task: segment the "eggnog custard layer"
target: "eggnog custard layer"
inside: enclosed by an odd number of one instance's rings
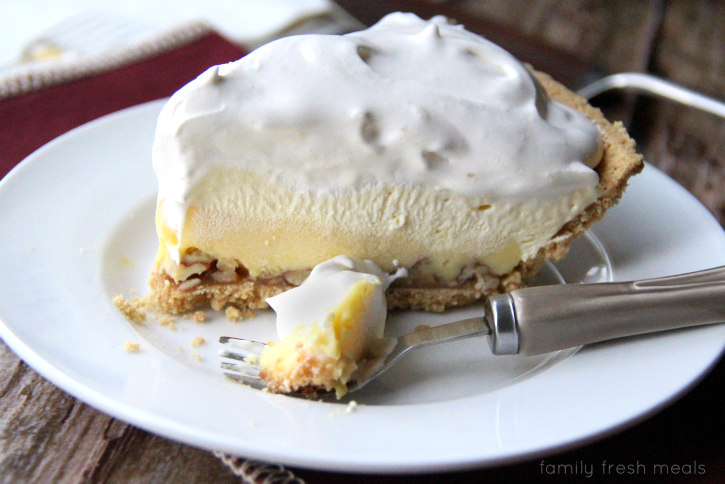
[[[237,62],[211,68],[175,94],[160,113],[152,159],[160,183],[156,221],[160,246],[151,280],[152,298],[160,308],[174,313],[210,303],[217,310],[229,304],[242,308],[266,308],[266,298],[300,285],[315,265],[339,255],[372,261],[386,272],[407,267],[410,276],[396,280],[387,291],[388,308],[407,307],[437,311],[521,286],[521,277],[535,273],[547,258],[563,258],[571,242],[620,198],[629,177],[644,166],[622,124],[611,124],[585,100],[544,75],[525,66],[496,45],[437,16],[427,22],[411,14],[390,14],[369,30],[343,36],[311,35],[285,38],[263,46]]]

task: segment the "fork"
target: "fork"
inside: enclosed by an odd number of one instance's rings
[[[655,76],[647,74],[630,72],[609,75],[591,83],[579,89],[578,93],[584,97],[590,99],[604,92],[614,89],[627,89],[660,97],[725,118],[725,103]]]
[[[383,356],[364,361],[348,383],[348,392],[356,391],[380,375],[412,349],[477,336],[488,336],[489,346],[493,355],[535,355],[625,337],[662,331],[725,322],[725,266],[702,271],[668,277],[628,282],[542,286],[515,290],[510,293],[491,296],[486,299],[482,316],[415,331],[400,337],[385,339],[387,350]],[[265,383],[259,376],[258,357],[268,345],[259,342],[224,336],[218,341],[241,351],[219,350],[220,357],[234,360],[234,364],[224,361],[220,365],[226,376],[255,388],[265,388]],[[295,396],[321,396],[319,392],[311,395],[296,392]]]

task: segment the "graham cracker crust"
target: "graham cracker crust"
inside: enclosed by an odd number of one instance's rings
[[[409,284],[393,284],[386,293],[389,309],[412,309],[439,312],[451,307],[467,305],[489,295],[512,291],[524,287],[523,278],[535,275],[547,259],[558,261],[566,256],[572,242],[604,216],[607,210],[619,201],[630,177],[642,171],[644,164],[642,156],[635,151],[635,144],[620,122],[611,123],[605,119],[600,110],[591,106],[584,98],[566,88],[546,74],[537,71],[529,66],[530,70],[542,85],[550,97],[584,114],[600,128],[604,144],[603,157],[595,170],[598,174],[603,192],[601,196],[574,219],[570,221],[530,260],[522,262],[509,273],[498,277],[498,285],[492,280],[482,281],[473,279],[452,287],[415,287]],[[154,272],[151,276],[149,301],[162,311],[176,314],[189,311],[209,304],[214,310],[222,310],[228,306],[245,311],[269,307],[264,300],[297,286],[282,277],[266,280],[253,280],[246,276],[232,283],[218,282],[204,276],[196,286],[180,290],[175,282],[165,274]]]
[[[267,308],[266,298],[272,297],[296,286],[291,284],[280,278],[265,281],[245,279],[230,283],[221,283],[206,279],[192,288],[185,290],[180,290],[175,282],[163,273],[153,272],[149,281],[151,291],[148,297],[149,302],[162,311],[177,314],[190,311],[197,308],[209,305],[215,310],[219,311],[230,305],[242,310],[250,310]]]
[[[296,392],[312,394],[318,389],[329,391],[336,390],[341,392],[340,397],[347,391],[345,386],[350,374],[358,367],[354,362],[343,357],[342,361],[337,359],[315,354],[308,354],[303,350],[291,355],[291,361],[286,363],[287,369],[274,366],[270,368],[263,368],[259,375],[267,384],[267,388],[274,393],[287,393]]]

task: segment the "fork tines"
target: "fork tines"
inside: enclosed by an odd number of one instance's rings
[[[258,364],[258,357],[263,352],[267,345],[259,342],[230,337],[219,337],[219,343],[230,346],[239,351],[219,350],[219,357],[230,359],[240,363],[221,362],[220,366],[224,370],[224,375],[238,382],[260,389],[267,387],[259,375],[260,368]]]

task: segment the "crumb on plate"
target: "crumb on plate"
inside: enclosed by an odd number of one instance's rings
[[[143,324],[146,319],[146,313],[144,309],[144,303],[136,298],[130,302],[125,299],[119,292],[113,297],[112,301],[115,307],[130,321],[137,324]]]
[[[136,342],[132,342],[128,340],[126,340],[123,347],[124,351],[131,353],[139,352],[140,348],[140,343]]]
[[[159,324],[162,326],[167,326],[173,323],[174,322],[174,318],[167,314],[163,314],[159,319]]]
[[[226,318],[230,321],[234,322],[238,322],[242,320],[251,318],[255,316],[255,312],[253,310],[246,308],[241,310],[233,306],[228,306],[225,311]]]
[[[348,404],[344,411],[347,413],[351,413],[357,410],[358,406],[357,402],[355,400],[351,400]]]

